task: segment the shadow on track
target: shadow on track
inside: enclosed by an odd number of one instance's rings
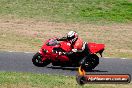
[[[46,68],[49,68],[56,69],[69,70],[74,71],[78,71],[78,67],[66,67],[54,66],[51,66]],[[87,71],[85,72],[109,72],[107,71],[95,70],[89,70]]]

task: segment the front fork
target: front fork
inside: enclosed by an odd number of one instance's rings
[[[46,54],[44,50],[45,49],[40,49],[39,52],[41,55],[41,59],[40,57],[41,61],[43,61],[48,58],[45,58],[45,54]]]

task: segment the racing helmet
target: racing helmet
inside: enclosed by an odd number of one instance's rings
[[[74,43],[78,38],[78,34],[74,31],[71,31],[67,33],[67,39],[70,43]]]

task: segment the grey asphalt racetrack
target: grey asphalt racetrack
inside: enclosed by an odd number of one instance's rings
[[[72,76],[77,74],[77,68],[71,67],[62,68],[60,67],[52,67],[52,65],[48,65],[47,67],[37,67],[32,64],[32,58],[34,54],[34,53],[15,52],[0,52],[0,71],[15,72],[25,72],[36,73],[53,74],[68,75],[72,75]],[[132,59],[127,59],[111,58],[100,58],[100,64],[93,70],[86,73],[91,74],[112,74],[110,73],[115,74],[130,74],[132,77]]]

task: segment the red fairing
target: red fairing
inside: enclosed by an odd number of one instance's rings
[[[69,42],[65,41],[60,42],[60,44],[57,44],[53,46],[51,46],[45,45],[51,40],[47,40],[43,45],[39,51],[39,52],[43,57],[42,61],[43,61],[47,58],[52,58],[52,62],[53,61],[59,60],[63,62],[64,61],[69,61],[69,58],[68,57],[64,55],[60,55],[53,53],[53,50],[52,52],[53,48],[60,48],[67,52],[70,52],[72,48],[71,49],[71,44]],[[45,54],[44,51],[44,50],[46,50]],[[62,60],[62,58],[63,58],[63,59]]]
[[[92,43],[88,43],[88,46],[91,53],[92,54],[99,52],[99,51],[104,49],[105,47],[105,45],[103,44]]]
[[[58,59],[62,62],[69,61],[70,60],[67,56],[63,55],[59,56],[58,55]]]
[[[72,50],[71,45],[69,42],[65,41],[64,41],[60,43],[62,45],[60,47],[67,52],[70,52]]]

